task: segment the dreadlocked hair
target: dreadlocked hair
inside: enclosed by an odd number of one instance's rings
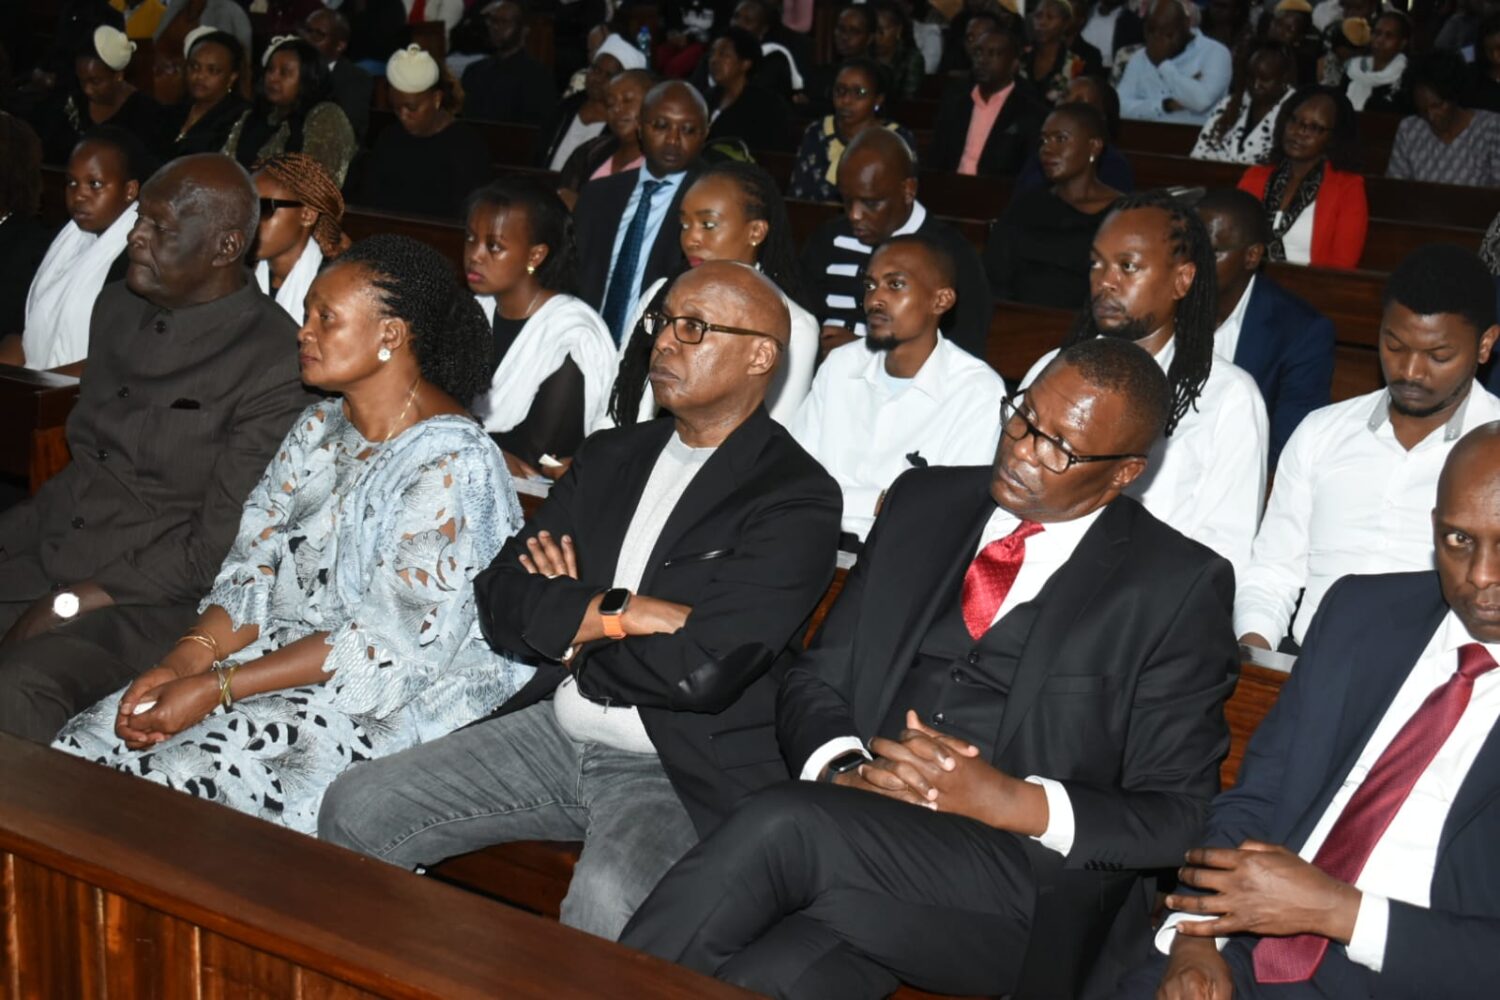
[[[644,322],[638,321],[626,335],[627,339],[606,412],[615,425],[620,427],[631,426],[637,422],[641,401],[649,390],[648,381],[649,365],[655,339],[645,328]],[[687,270],[685,265],[665,279],[641,312],[642,319],[649,313],[662,310],[668,292],[677,278]]]
[[[1147,209],[1162,211],[1168,215],[1168,241],[1173,261],[1193,263],[1196,274],[1187,294],[1177,303],[1173,328],[1175,351],[1167,376],[1172,392],[1172,403],[1164,434],[1169,438],[1190,407],[1195,409],[1211,370],[1216,323],[1216,296],[1215,261],[1208,232],[1197,212],[1163,188],[1124,196],[1115,203],[1104,223],[1124,212]],[[1084,308],[1062,347],[1099,336],[1100,332],[1090,308]]]
[[[341,257],[338,265],[358,264],[365,268],[387,314],[408,323],[422,376],[467,407],[488,386],[494,368],[492,331],[476,299],[457,283],[452,266],[439,252],[424,243],[403,235],[381,234],[357,241]]]
[[[345,205],[339,188],[318,160],[304,153],[282,153],[260,162],[254,171],[264,174],[294,192],[299,200],[319,214],[311,235],[327,259],[334,259],[350,247],[350,239],[340,227]]]

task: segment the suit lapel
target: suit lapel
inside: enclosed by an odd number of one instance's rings
[[[1131,522],[1137,509],[1133,501],[1117,499],[1107,507],[1096,523],[1087,531],[1070,558],[1055,574],[1052,593],[1043,606],[1024,646],[1011,690],[1007,698],[995,746],[994,759],[998,760],[1014,737],[1053,666],[1062,662],[1057,653],[1063,649],[1074,622],[1088,611],[1089,606],[1120,564],[1129,548]]]
[[[1265,341],[1276,333],[1273,321],[1274,303],[1268,284],[1269,279],[1262,276],[1256,278],[1243,320],[1233,362],[1260,381],[1269,346]]]
[[[1500,794],[1500,726],[1495,726],[1490,732],[1460,787],[1445,822],[1440,838],[1437,857],[1439,865],[1444,854],[1455,835]]]

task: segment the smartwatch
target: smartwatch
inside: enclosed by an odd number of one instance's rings
[[[65,590],[58,593],[53,599],[51,607],[52,613],[60,619],[67,620],[76,616],[80,612],[81,602],[77,595],[70,591]]]
[[[603,594],[599,608],[605,635],[611,639],[619,640],[627,637],[621,619],[630,602],[631,592],[624,588],[613,588]]]
[[[852,771],[865,764],[870,762],[870,758],[860,750],[850,750],[838,755],[828,762],[820,779],[825,782],[831,782],[838,776]]]

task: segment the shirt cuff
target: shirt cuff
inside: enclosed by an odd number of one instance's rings
[[[1275,649],[1286,634],[1290,624],[1266,613],[1251,610],[1236,616],[1235,628],[1237,637],[1253,632],[1264,637]]]
[[[1154,942],[1158,951],[1165,955],[1169,955],[1177,934],[1176,928],[1178,924],[1188,921],[1200,921],[1214,918],[1210,916],[1177,912],[1169,915],[1155,936]],[[1222,950],[1228,941],[1228,937],[1215,937],[1215,942],[1217,949]]]
[[[1028,776],[1025,781],[1041,786],[1045,794],[1049,810],[1048,826],[1041,835],[1032,838],[1043,846],[1065,857],[1071,852],[1076,837],[1075,817],[1068,794],[1064,786],[1055,780],[1037,776]]]
[[[825,766],[833,759],[847,752],[856,751],[871,759],[868,752],[860,739],[854,736],[834,738],[822,745],[810,755],[799,775],[799,780],[816,781]]]
[[[1389,900],[1385,897],[1364,892],[1361,899],[1353,931],[1345,952],[1350,960],[1366,967],[1377,973],[1381,973],[1388,934],[1390,914]]]

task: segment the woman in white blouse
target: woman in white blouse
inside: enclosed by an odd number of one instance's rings
[[[1252,51],[1239,84],[1211,110],[1191,153],[1193,159],[1250,164],[1263,162],[1272,149],[1277,115],[1281,107],[1292,92],[1296,66],[1291,53],[1281,45],[1262,42]]]
[[[483,187],[472,195],[467,213],[464,266],[469,289],[476,295],[494,334],[496,364],[488,389],[474,401],[474,413],[502,450],[513,476],[558,478],[590,429],[603,415],[616,365],[613,339],[599,314],[573,293],[577,270],[572,218],[560,197],[546,185],[523,177],[510,177]]]
[[[757,165],[728,161],[703,170],[685,194],[680,208],[681,246],[688,265],[693,268],[708,260],[735,260],[758,268],[778,285],[791,316],[791,333],[786,355],[778,365],[764,403],[772,419],[788,426],[812,385],[820,332],[815,318],[797,301],[803,290],[789,222],[781,195],[770,175]],[[660,309],[670,282],[662,278],[643,293],[619,357],[619,370],[605,415],[594,428],[630,425],[657,416],[657,406],[648,385],[648,368],[654,338],[643,330],[640,319],[648,311]]]
[[[340,227],[345,205],[338,187],[318,160],[302,153],[281,153],[262,164],[253,177],[260,199],[260,217],[256,249],[255,279],[263,292],[274,297],[278,305],[300,326],[304,320],[304,298],[324,262],[338,257],[350,242]]]

